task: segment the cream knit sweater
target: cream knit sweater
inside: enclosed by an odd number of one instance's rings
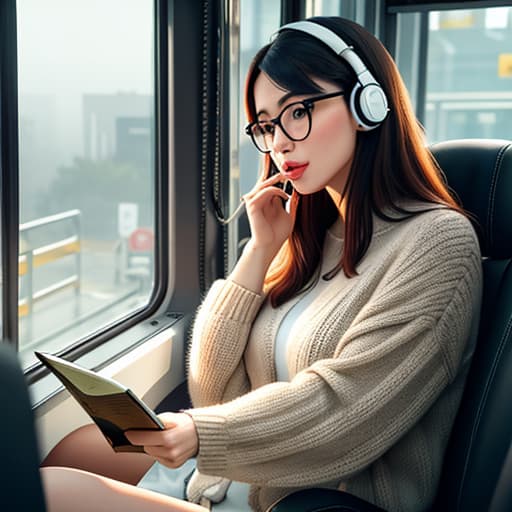
[[[348,279],[340,271],[296,321],[287,350],[290,382],[275,382],[274,339],[281,319],[300,297],[273,309],[264,297],[247,290],[228,279],[214,282],[196,316],[189,360],[189,388],[194,406],[190,411],[198,431],[200,447],[197,460],[199,472],[251,483],[250,504],[255,511],[263,511],[276,499],[296,489],[311,486],[339,487],[391,511],[426,511],[434,497],[446,444],[459,402],[475,336],[481,293],[481,259],[477,238],[469,221],[458,213],[440,207],[397,223],[374,220],[374,235],[367,254],[357,267],[358,276]],[[343,241],[330,230],[326,236],[322,273],[338,262]]]

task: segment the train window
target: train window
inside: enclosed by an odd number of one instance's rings
[[[260,155],[243,131],[246,121],[245,113],[243,107],[243,96],[245,79],[251,60],[259,49],[270,41],[271,36],[280,26],[280,4],[272,0],[264,0],[260,2],[255,2],[251,0],[242,0],[237,3],[239,11],[233,14],[231,21],[231,31],[238,31],[240,37],[232,39],[239,42],[239,47],[233,47],[230,52],[232,56],[231,67],[230,95],[231,127],[230,150],[230,184],[231,210],[237,207],[240,196],[248,192],[254,185],[257,179],[259,170]],[[241,221],[241,225],[231,224],[229,236],[232,243],[230,248],[228,265],[232,266],[236,261],[238,253],[238,242],[239,238],[243,240],[248,233],[247,228]]]
[[[429,142],[460,138],[505,138],[512,130],[512,30],[512,7],[488,7],[490,8],[437,11],[426,13],[402,13],[398,15],[397,61],[408,87],[422,114],[420,118],[424,124]],[[423,97],[416,95],[422,85],[417,47],[421,46],[421,16],[427,16],[425,46],[426,51],[425,88]]]
[[[306,17],[317,16],[339,16],[357,21],[359,23],[364,25],[365,2],[361,2],[356,0],[306,0],[305,5],[305,9]]]
[[[34,349],[58,351],[148,305],[154,281],[155,156],[154,151],[154,0],[17,0],[20,206],[19,253],[19,352],[26,366]]]

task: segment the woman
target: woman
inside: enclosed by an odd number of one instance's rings
[[[475,339],[481,289],[480,256],[477,239],[468,219],[447,191],[436,164],[425,146],[396,66],[379,41],[358,25],[340,18],[317,18],[283,27],[273,42],[257,53],[246,82],[247,132],[265,157],[265,175],[244,199],[252,235],[229,278],[214,283],[198,312],[193,330],[188,382],[194,407],[183,413],[161,415],[168,429],[162,433],[132,432],[127,436],[156,460],[136,487],[70,469],[43,469],[51,511],[64,507],[63,479],[78,492],[93,494],[96,503],[83,505],[95,511],[108,502],[108,510],[203,510],[146,489],[180,497],[185,486],[181,478],[197,465],[186,489],[190,501],[222,500],[227,490],[227,501],[213,506],[214,510],[265,510],[272,502],[298,488],[317,486],[340,488],[389,510],[427,511],[435,495],[444,451],[460,398]],[[278,185],[287,181],[294,186],[290,197]],[[148,461],[138,468],[147,471]]]

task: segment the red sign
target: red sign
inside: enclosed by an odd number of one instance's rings
[[[138,228],[132,232],[128,240],[128,246],[130,251],[137,252],[145,252],[152,251],[154,246],[154,236],[153,231],[149,228]]]

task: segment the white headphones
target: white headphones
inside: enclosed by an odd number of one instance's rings
[[[386,95],[379,84],[353,49],[345,43],[341,37],[326,27],[310,21],[299,21],[283,25],[278,32],[289,29],[304,32],[318,39],[328,46],[348,63],[357,75],[357,83],[352,90],[349,103],[352,114],[359,126],[364,130],[369,131],[379,126],[385,119],[389,110]]]

